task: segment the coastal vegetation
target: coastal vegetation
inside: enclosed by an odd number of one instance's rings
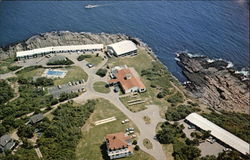
[[[70,65],[74,64],[74,62],[67,58],[63,59],[65,60],[60,60],[50,61],[46,64],[48,65]]]
[[[109,93],[110,92],[110,88],[108,86],[107,88],[107,83],[103,82],[99,81],[101,82],[95,82],[93,85],[93,87],[96,92],[105,93]]]
[[[179,125],[176,121],[174,124],[167,123],[169,122],[164,122],[161,126],[161,128],[158,132],[156,136],[159,142],[163,144],[173,144],[173,152],[172,154],[175,159],[180,160],[185,160],[194,159],[198,158],[201,154],[201,151],[196,147],[197,143],[190,143],[191,140],[188,140],[182,130],[183,130],[184,126],[183,125]]]
[[[5,61],[0,61],[0,74],[4,74],[9,72],[12,71],[16,70],[20,68],[20,66],[16,66],[12,64],[14,62],[14,58],[9,58],[7,59],[3,60]]]
[[[239,113],[235,112],[228,112],[224,111],[220,114],[215,112],[201,114],[203,116],[209,120],[225,129],[232,133],[241,138],[247,142],[250,143],[250,136],[249,138],[250,132],[250,123],[249,125],[250,118],[248,114]]]
[[[76,58],[78,59],[76,60],[81,61],[87,58],[91,58],[93,56],[89,55],[81,55]]]
[[[178,121],[182,119],[185,119],[185,117],[194,112],[200,111],[200,109],[194,106],[190,105],[182,105],[184,104],[180,105],[176,107],[170,107],[165,114],[166,120],[173,121]]]
[[[96,100],[89,100],[86,104],[82,105],[78,105],[71,102],[65,104],[61,104],[53,113],[53,120],[49,123],[43,123],[42,129],[43,135],[38,141],[38,145],[45,159],[76,159],[75,150],[78,143],[82,136],[80,127],[84,125],[89,116],[94,112],[96,104]]]
[[[2,80],[0,80],[0,92],[1,90],[0,95],[0,105],[7,102],[9,100],[14,97],[14,91],[11,87],[7,82],[8,81]]]

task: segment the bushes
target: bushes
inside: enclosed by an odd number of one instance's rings
[[[10,71],[14,71],[19,69],[23,67],[21,66],[8,66],[8,68]]]
[[[193,112],[196,112],[201,110],[199,109],[189,105],[180,105],[177,107],[173,107],[169,108],[165,114],[166,119],[172,121],[177,121],[183,119],[188,115]]]
[[[93,56],[89,55],[81,55],[76,58],[78,59],[76,60],[81,61],[87,58],[91,58]]]
[[[32,138],[33,136],[34,128],[30,125],[23,125],[19,127],[17,134],[18,136],[24,138],[24,137],[27,138]]]
[[[37,80],[33,82],[34,85],[39,86],[49,86],[54,85],[53,79],[44,77],[40,77],[36,79]]]
[[[174,104],[179,103],[183,103],[184,99],[183,95],[179,92],[176,93],[168,98],[167,101],[170,103]]]
[[[77,97],[79,95],[76,93],[62,93],[59,98],[59,102],[63,102],[63,101]]]
[[[0,80],[0,104],[6,103],[7,102],[12,98],[14,97],[14,92],[10,85],[4,80]]]
[[[58,60],[52,61],[47,63],[47,65],[69,65],[74,64],[74,62],[67,58],[64,60]]]
[[[232,133],[241,138],[247,142],[250,143],[250,122],[249,124],[250,118],[248,114],[247,114],[232,112],[226,112],[224,111],[219,114],[215,112],[213,112],[209,114],[202,114],[202,116],[203,116],[209,120],[225,129]]]
[[[43,153],[44,159],[76,159],[75,154],[75,149],[81,137],[82,137],[81,128],[92,112],[94,111],[96,103],[94,100],[89,100],[85,105],[75,106],[71,103],[67,103],[60,105],[54,113],[53,112],[54,117],[51,123],[47,123],[44,127],[44,135],[38,140],[38,144],[41,151]]]
[[[182,136],[182,134],[185,134],[182,131],[182,126],[177,124],[171,125],[170,123],[166,122],[163,125],[162,123],[161,129],[157,134],[156,136],[158,141],[163,144],[167,144],[174,143],[175,139]]]
[[[95,73],[101,77],[104,77],[106,75],[107,71],[107,69],[100,69]]]
[[[191,145],[188,145],[184,143],[177,140],[175,144],[174,142],[173,149],[174,147],[173,157],[174,155],[175,159],[180,160],[193,160],[197,158],[201,155],[201,151],[196,147]]]

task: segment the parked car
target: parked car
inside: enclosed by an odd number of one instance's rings
[[[223,151],[225,152],[229,151],[232,151],[232,149],[230,148],[224,148]]]
[[[58,89],[61,89],[62,88],[61,85],[58,85]]]
[[[189,124],[188,129],[195,129],[195,126],[191,125],[190,126]]]
[[[68,82],[68,85],[71,86],[73,84],[70,82]]]
[[[132,136],[132,138],[136,138],[137,137],[134,133]]]
[[[128,123],[129,121],[129,119],[126,119],[122,121],[122,124]]]
[[[94,65],[90,63],[86,64],[87,67],[92,68]]]

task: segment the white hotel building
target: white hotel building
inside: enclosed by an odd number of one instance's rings
[[[61,53],[74,52],[78,52],[95,51],[102,51],[104,47],[104,45],[102,44],[89,44],[87,45],[79,45],[61,46],[54,46],[42,48],[35,49],[24,51],[20,51],[16,53],[16,56],[18,60],[24,59],[35,58],[39,56],[44,56],[48,54],[55,53]]]

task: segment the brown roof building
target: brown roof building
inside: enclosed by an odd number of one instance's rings
[[[131,137],[126,135],[122,132],[120,132],[118,133],[110,134],[106,135],[105,139],[106,141],[107,149],[107,153],[110,158],[111,159],[115,159],[125,157],[130,155],[133,154],[133,147],[131,145],[131,141],[130,143]]]
[[[137,73],[134,69],[135,68],[129,68],[126,66],[122,67],[118,67],[114,68],[112,72],[111,73],[111,77],[114,78],[108,81],[110,84],[114,84],[118,83],[121,86],[124,93],[137,92],[144,92],[146,91],[146,87],[145,86],[140,79]]]

